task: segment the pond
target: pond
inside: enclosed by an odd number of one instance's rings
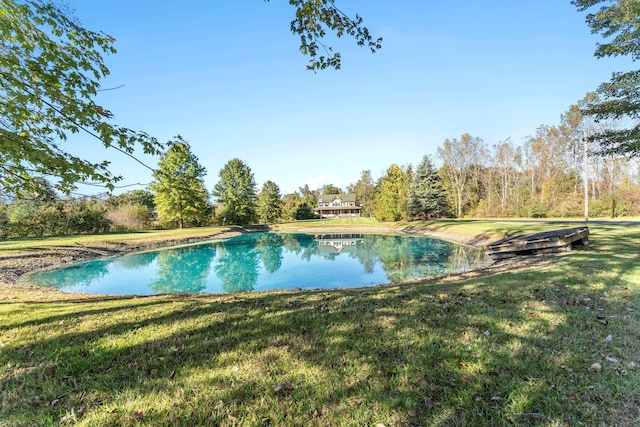
[[[285,234],[261,232],[244,234],[230,239],[123,255],[105,259],[96,259],[30,275],[28,279],[31,283],[58,288],[64,291],[114,295],[145,295],[171,293],[226,293],[288,289],[318,289],[363,287],[473,270],[486,264],[484,254],[476,249],[422,236],[408,236],[361,234]]]

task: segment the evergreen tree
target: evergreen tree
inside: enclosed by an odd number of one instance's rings
[[[158,168],[154,173],[154,181],[150,186],[150,190],[156,193],[154,201],[161,221],[177,223],[181,229],[186,223],[198,225],[206,222],[210,209],[207,191],[204,184],[205,168],[199,164],[197,157],[190,151],[190,147],[181,136],[177,136],[175,141],[170,141],[168,150],[164,153],[159,162]]]
[[[432,219],[444,216],[447,211],[447,196],[443,187],[442,179],[433,165],[431,160],[428,156],[424,156],[421,162],[417,167],[414,173],[412,182],[409,188],[408,207],[409,215],[414,218],[419,219]]]
[[[300,220],[317,219],[318,217],[314,214],[313,210],[310,206],[305,203],[302,203],[297,209],[295,214],[295,218],[296,220]]]
[[[279,186],[272,181],[267,181],[263,186],[257,198],[257,212],[260,222],[265,223],[272,223],[281,218],[282,214],[282,203]]]
[[[249,166],[239,159],[232,159],[219,171],[220,181],[215,185],[213,193],[217,200],[222,206],[221,211],[219,215],[226,224],[247,224],[255,222],[257,218],[256,209],[256,185],[253,174]]]

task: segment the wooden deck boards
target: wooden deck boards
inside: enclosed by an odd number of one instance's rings
[[[503,239],[492,243],[484,248],[486,253],[493,258],[497,260],[511,257],[541,253],[569,251],[575,246],[584,246],[588,245],[588,241],[589,231],[588,227],[577,227],[533,234],[514,236]]]

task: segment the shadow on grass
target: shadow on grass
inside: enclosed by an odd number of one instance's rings
[[[50,324],[58,323],[79,318],[84,316],[99,315],[103,315],[123,310],[140,309],[156,305],[167,303],[156,298],[146,297],[137,297],[142,299],[141,304],[122,306],[114,306],[106,308],[103,307],[91,309],[78,310],[74,303],[80,303],[83,308],[92,303],[123,301],[125,300],[130,301],[131,297],[99,297],[90,299],[74,300],[68,300],[54,301],[46,303],[41,303],[41,309],[38,318],[12,323],[11,318],[7,321],[0,324],[0,332],[17,328]],[[0,302],[0,306],[10,306],[14,303]],[[15,311],[24,311],[24,307],[18,307]],[[50,315],[43,315],[43,313],[53,313]]]
[[[46,304],[21,304],[18,310],[26,311],[30,320],[4,320],[0,365],[4,367],[0,418],[26,425],[60,422],[71,414],[85,424],[212,425],[376,425],[520,425],[579,424],[625,425],[639,419],[638,372],[624,369],[638,355],[637,312],[627,309],[640,306],[638,288],[629,289],[628,274],[638,273],[640,231],[614,234],[616,252],[604,249],[612,243],[605,226],[594,233],[592,247],[557,258],[555,267],[537,271],[511,272],[454,284],[425,284],[344,290],[212,296],[181,296],[93,301],[87,305],[60,303],[48,309]],[[600,373],[588,369],[595,361],[605,366]]]

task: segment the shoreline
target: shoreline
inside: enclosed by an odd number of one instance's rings
[[[136,252],[177,246],[210,240],[231,238],[247,232],[265,231],[282,232],[364,232],[393,233],[421,235],[481,249],[483,244],[489,243],[487,239],[472,239],[452,234],[440,233],[418,228],[398,227],[321,227],[317,228],[299,227],[283,227],[273,226],[256,230],[224,231],[204,236],[181,238],[144,242],[134,241],[130,243],[125,242],[117,244],[105,242],[71,247],[53,248],[0,257],[0,301],[34,301],[55,299],[60,300],[80,300],[105,299],[104,295],[63,292],[57,289],[38,286],[28,283],[24,279],[29,274],[92,259],[116,256]],[[549,257],[527,257],[496,262],[481,269],[399,283],[390,283],[378,286],[408,285],[438,282],[449,282],[487,275],[498,274],[505,271],[540,266],[547,261]],[[130,296],[107,296],[111,298],[137,298]]]
[[[116,243],[103,242],[87,245],[78,244],[72,247],[65,247],[51,248],[10,255],[0,256],[0,301],[9,301],[19,299],[20,292],[41,296],[45,294],[49,296],[54,295],[61,299],[81,299],[104,298],[104,296],[89,294],[63,292],[57,289],[33,285],[24,281],[24,277],[32,273],[60,267],[79,262],[106,257],[110,257],[148,250],[158,249],[210,240],[230,238],[243,233],[239,231],[223,231],[199,237],[190,237],[150,241],[151,242],[137,241]]]

